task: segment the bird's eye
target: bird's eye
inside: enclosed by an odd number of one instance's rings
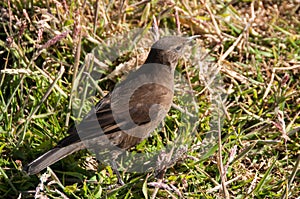
[[[181,44],[179,47],[178,45],[175,49],[178,53],[182,48]]]

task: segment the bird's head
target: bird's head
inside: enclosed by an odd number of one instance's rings
[[[184,47],[193,41],[193,39],[199,37],[198,35],[189,37],[171,36],[167,36],[160,39],[152,45],[151,50],[145,63],[159,63],[165,65],[170,66],[172,70],[174,70],[177,64],[179,57],[182,55]]]

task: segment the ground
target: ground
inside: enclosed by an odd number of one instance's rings
[[[1,72],[0,81],[0,152],[0,195],[4,198],[101,198],[281,198],[297,198],[300,194],[300,174],[299,170],[300,154],[299,138],[300,124],[300,34],[300,5],[299,1],[176,1],[147,0],[143,1],[53,1],[22,1],[6,0],[1,2],[0,18],[1,22],[0,45]],[[23,166],[51,148],[66,135],[67,128],[74,123],[72,97],[71,91],[76,85],[74,79],[82,67],[87,61],[86,56],[96,47],[103,46],[108,40],[138,28],[146,29],[151,27],[171,30],[177,35],[200,35],[195,41],[194,51],[188,52],[194,59],[183,56],[178,65],[177,70],[187,82],[197,108],[196,129],[186,128],[185,132],[191,133],[189,145],[184,145],[180,158],[175,158],[159,176],[155,170],[139,173],[120,171],[126,186],[116,187],[117,179],[110,166],[98,163],[89,151],[81,151],[65,158],[39,174],[30,176],[22,171]],[[151,46],[139,46],[123,54],[116,60],[106,60],[101,72],[101,78],[97,83],[100,92],[92,99],[97,100],[104,94],[113,89],[114,85],[130,70],[142,64]],[[164,127],[159,129],[149,138],[130,150],[144,154],[151,154],[154,150],[174,141],[180,128],[186,124],[182,118],[186,102],[177,95],[174,100],[174,104],[164,123]],[[212,131],[216,137],[204,151],[203,142]]]

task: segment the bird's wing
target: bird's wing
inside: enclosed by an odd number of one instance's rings
[[[155,73],[147,68],[147,70],[140,70],[133,74],[120,84],[116,86],[114,90],[103,98],[100,102],[97,103],[94,109],[90,111],[88,115],[81,121],[77,128],[82,139],[92,139],[99,136],[99,132],[108,136],[121,130],[130,130],[139,127],[143,128],[153,122],[152,127],[156,128],[158,124],[165,116],[169,109],[172,102],[173,94],[173,84],[168,85],[164,85],[164,83],[160,83],[161,80],[155,80]],[[173,75],[166,71],[164,76],[168,81]],[[139,133],[146,134],[150,133],[148,128]],[[151,79],[151,82],[145,83],[146,79]],[[155,65],[152,69],[156,66],[161,70],[161,66]]]
[[[138,70],[132,73],[111,92],[98,102],[95,107],[89,112],[77,126],[70,129],[71,134],[79,134],[78,139],[76,140],[67,137],[63,143],[68,143],[69,140],[72,143],[82,140],[92,140],[99,137],[104,136],[111,140],[115,139],[120,136],[125,136],[122,131],[130,135],[140,137],[147,137],[159,124],[169,110],[172,102],[173,94],[173,74],[171,74],[168,68],[158,64],[147,64],[149,65],[144,65]],[[157,72],[162,73],[163,79],[157,79]]]
[[[169,105],[172,100],[173,93],[170,89],[158,84],[152,83],[143,85],[136,90],[131,97],[129,103],[129,108],[130,106],[129,112],[132,119],[134,123],[138,125],[142,125],[146,123],[156,119],[162,111],[165,115],[169,109]]]
[[[92,110],[81,122],[77,127],[77,130],[85,131],[84,132],[86,140],[99,135],[98,133],[101,128],[104,134],[110,134],[120,130],[120,128],[123,130],[130,129],[137,125],[140,126],[144,125],[154,120],[160,115],[161,111],[165,114],[169,111],[169,106],[167,102],[172,101],[172,93],[166,88],[159,85],[152,84],[148,84],[136,89],[130,97],[126,96],[126,91],[122,90],[125,96],[121,95],[117,95],[123,99],[128,97],[128,100],[117,100],[111,99],[111,95],[105,100],[101,100],[102,103],[96,105],[96,109]],[[162,100],[165,103],[161,103]]]

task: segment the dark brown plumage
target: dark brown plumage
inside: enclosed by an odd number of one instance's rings
[[[183,48],[185,44],[195,37],[186,38],[174,36],[169,36],[161,39],[154,43],[148,56],[144,64],[137,70],[129,74],[125,80],[115,87],[115,89],[98,102],[93,110],[91,110],[78,126],[71,127],[68,132],[70,135],[59,142],[56,147],[47,152],[26,166],[24,170],[29,174],[36,174],[48,166],[77,151],[86,148],[93,149],[97,154],[99,150],[113,150],[117,149],[126,150],[136,145],[144,139],[148,137],[164,118],[171,107],[173,95],[174,71]]]

